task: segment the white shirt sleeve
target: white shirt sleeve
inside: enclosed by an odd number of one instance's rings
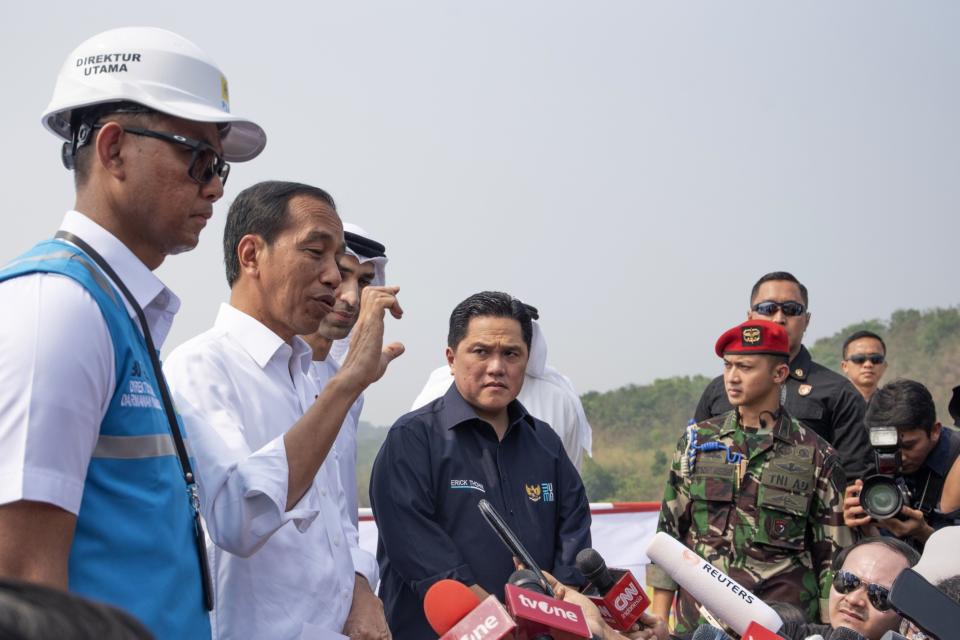
[[[79,512],[88,465],[115,387],[114,350],[106,323],[96,302],[82,286],[68,277],[51,274],[32,274],[0,282],[0,355],[0,494],[0,504],[28,500],[49,503],[75,514]]]
[[[320,513],[321,505],[315,483],[294,507],[286,512],[289,470],[283,436],[278,436],[256,451],[251,450],[243,436],[244,426],[239,408],[250,398],[241,399],[226,368],[214,354],[177,349],[163,366],[175,405],[183,420],[200,487],[202,511],[211,540],[222,549],[236,555],[246,557],[258,550],[278,528],[290,521],[303,533]]]

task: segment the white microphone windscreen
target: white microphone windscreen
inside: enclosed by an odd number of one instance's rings
[[[742,635],[752,621],[774,632],[778,631],[784,624],[778,614],[758,597],[665,532],[657,532],[647,550],[647,556],[685,590],[714,615],[732,628],[738,635]]]

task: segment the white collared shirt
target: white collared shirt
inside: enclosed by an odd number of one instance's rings
[[[208,543],[215,593],[215,608],[212,620],[214,638],[299,638],[319,629],[340,632],[350,610],[355,577],[353,555],[356,549],[334,450],[328,455],[309,490],[290,511],[286,511],[288,468],[283,436],[313,403],[318,392],[308,373],[313,352],[299,336],[289,345],[257,320],[224,303],[212,328],[178,347],[170,355],[163,367],[190,440],[200,485],[202,510],[212,544]]]
[[[65,276],[50,274],[31,274],[0,282],[0,397],[0,505],[24,499],[53,504],[76,515],[79,511],[88,464],[116,385],[114,349],[107,325],[95,300],[79,283]],[[59,228],[80,237],[108,262],[143,309],[155,344],[160,349],[181,302],[119,239],[81,213],[70,210]],[[124,300],[131,317],[136,317],[128,302]]]
[[[357,434],[360,415],[363,409],[364,399],[362,393],[348,411],[334,444],[334,450],[337,456],[340,478],[345,494],[346,506],[352,525],[351,535],[357,548],[354,558],[355,570],[366,578],[371,588],[375,591],[379,580],[379,567],[374,555],[359,548],[359,536],[358,527],[359,513],[358,490],[356,468],[358,451]],[[313,361],[310,370],[310,375],[318,390],[322,390],[327,383],[340,370],[340,365],[329,353],[327,359],[320,361]]]

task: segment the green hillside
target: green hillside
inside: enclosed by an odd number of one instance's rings
[[[660,501],[666,469],[678,438],[693,414],[701,393],[710,379],[703,376],[658,379],[649,385],[630,385],[604,393],[588,392],[581,397],[594,434],[594,458],[585,460],[582,472],[591,501]],[[859,329],[869,329],[883,336],[888,348],[889,366],[883,382],[905,377],[921,381],[932,391],[942,421],[950,423],[947,407],[952,387],[960,383],[960,307],[921,312],[914,310],[897,311],[887,321],[873,320],[845,327],[833,335],[816,341],[810,348],[816,361],[840,372],[841,346],[846,336]],[[358,476],[361,504],[367,506],[367,490],[372,462],[386,433],[386,429],[360,423]]]
[[[694,411],[708,378],[699,377],[679,377],[656,381],[650,385],[625,387],[601,394],[594,392],[583,395],[584,406],[594,431],[594,458],[586,461],[582,471],[591,501],[660,501],[666,468],[677,441]],[[953,386],[960,384],[960,307],[926,311],[906,310],[897,311],[886,321],[872,320],[845,327],[833,335],[816,341],[810,349],[815,360],[840,372],[841,344],[854,330],[867,329],[882,335],[887,345],[889,364],[883,383],[902,377],[914,379],[926,385],[933,395],[942,421],[950,424],[947,406]]]

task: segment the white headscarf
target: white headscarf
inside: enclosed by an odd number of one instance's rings
[[[362,264],[370,262],[374,263],[374,277],[371,284],[377,286],[384,286],[386,281],[385,268],[388,261],[387,256],[367,257],[359,255],[351,246],[348,240],[346,246],[346,254],[353,256]],[[333,357],[341,366],[349,349],[350,340],[352,331],[343,339],[333,341],[328,357]],[[343,226],[344,232],[352,233],[366,239],[378,242],[365,230],[357,225],[344,222]]]

